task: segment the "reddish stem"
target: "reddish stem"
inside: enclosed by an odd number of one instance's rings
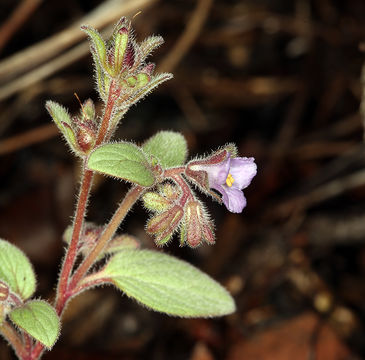
[[[93,179],[93,172],[86,169],[86,158],[83,164],[83,175],[80,187],[79,195],[75,214],[73,230],[71,241],[66,253],[59,280],[57,291],[57,295],[55,303],[55,308],[58,315],[61,316],[67,302],[73,293],[72,286],[69,286],[69,281],[75,262],[77,255],[78,244],[81,238],[88,200]],[[105,109],[104,115],[101,124],[99,128],[95,146],[98,146],[103,143],[108,133],[110,120],[113,113],[115,102],[119,96],[120,91],[116,86],[115,82],[113,80],[110,85],[108,100]],[[43,345],[37,341],[30,355],[30,360],[38,359],[41,355],[44,349]]]
[[[11,345],[15,351],[15,352],[19,358],[23,360],[27,360],[28,359],[28,355],[25,348],[23,343],[19,335],[16,331],[7,321],[3,321],[3,322],[0,327],[0,332]]]
[[[57,312],[60,316],[67,301],[68,296],[67,292],[68,282],[77,254],[78,243],[81,235],[89,195],[92,183],[93,176],[93,172],[89,170],[85,170],[85,162],[83,166],[84,170],[84,174],[81,183],[79,196],[75,215],[73,231],[70,245],[67,251],[61,272],[57,293],[57,296],[55,306]]]
[[[87,204],[93,178],[93,172],[86,169],[86,158],[83,165],[83,177],[81,183],[77,206],[75,215],[73,231],[71,241],[66,253],[64,262],[61,271],[59,282],[55,307],[58,314],[61,315],[68,298],[68,283],[75,261],[77,254],[78,244],[82,233],[84,220],[86,213]],[[112,80],[109,90],[109,95],[105,110],[103,119],[99,129],[95,146],[99,145],[103,142],[108,131],[109,124],[114,107],[115,100],[117,99],[119,93],[116,93],[115,82]]]
[[[77,286],[89,269],[94,263],[99,255],[112,237],[130,209],[133,205],[136,202],[143,192],[144,188],[140,186],[135,186],[128,192],[119,207],[106,227],[94,247],[88,255],[81,264],[73,276],[70,285],[70,289],[73,289]]]

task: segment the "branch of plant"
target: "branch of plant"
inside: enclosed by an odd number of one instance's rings
[[[77,250],[83,228],[84,220],[89,196],[93,178],[93,172],[86,169],[86,158],[83,164],[83,175],[76,209],[72,236],[70,244],[67,250],[61,271],[57,292],[55,307],[58,314],[61,315],[68,298],[68,283],[77,255]],[[95,146],[102,144],[108,132],[109,124],[114,108],[115,100],[117,99],[115,86],[115,82],[113,80],[110,85],[108,99],[102,121],[99,128],[96,141]]]
[[[105,228],[99,239],[94,247],[81,264],[72,277],[69,288],[71,290],[75,288],[78,285],[92,265],[94,264],[98,257],[105,247],[110,239],[112,238],[121,223],[124,219],[130,209],[143,193],[144,188],[140,186],[134,186],[126,195],[108,224]]]
[[[144,190],[144,188],[140,186],[134,186],[127,194],[102,234],[94,248],[84,260],[73,276],[63,299],[63,303],[59,302],[59,307],[56,307],[57,313],[61,314],[67,302],[71,297],[76,295],[87,288],[99,284],[95,279],[94,283],[87,280],[84,276],[89,269],[97,259],[99,255],[116,231],[118,227],[123,220],[133,204],[135,203],[142,194]],[[39,359],[45,347],[41,343],[37,342],[33,348],[29,359],[34,360]],[[80,283],[84,278],[85,282],[80,284]],[[92,274],[89,278],[92,279]]]
[[[19,358],[24,360],[28,359],[28,355],[19,334],[7,321],[3,321],[3,322],[0,326],[0,332],[13,348]]]

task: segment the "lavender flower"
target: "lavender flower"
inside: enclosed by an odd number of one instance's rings
[[[219,164],[211,166],[207,166],[204,170],[208,173],[209,186],[221,193],[223,197],[222,199],[224,204],[228,210],[234,213],[240,213],[246,205],[246,198],[241,190],[245,189],[251,182],[251,181],[257,172],[257,167],[254,162],[254,158],[241,157],[235,158],[231,158],[229,154],[225,161]]]
[[[257,167],[253,158],[241,157],[231,157],[231,152],[226,150],[215,153],[212,156],[202,160],[195,160],[190,163],[185,174],[192,180],[202,189],[213,195],[209,188],[213,189],[222,194],[222,201],[229,211],[236,213],[241,213],[247,203],[242,190],[248,186],[257,172]]]

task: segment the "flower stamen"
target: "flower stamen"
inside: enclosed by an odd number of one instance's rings
[[[235,180],[231,174],[229,173],[226,180],[226,183],[228,187],[232,187],[233,184]]]

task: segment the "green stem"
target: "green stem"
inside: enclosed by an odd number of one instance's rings
[[[79,283],[90,268],[94,263],[100,254],[114,234],[121,223],[124,219],[130,209],[139,198],[143,192],[144,188],[140,186],[135,186],[128,192],[110,221],[104,230],[94,247],[84,260],[76,271],[71,280],[70,284],[69,289],[74,289]]]

